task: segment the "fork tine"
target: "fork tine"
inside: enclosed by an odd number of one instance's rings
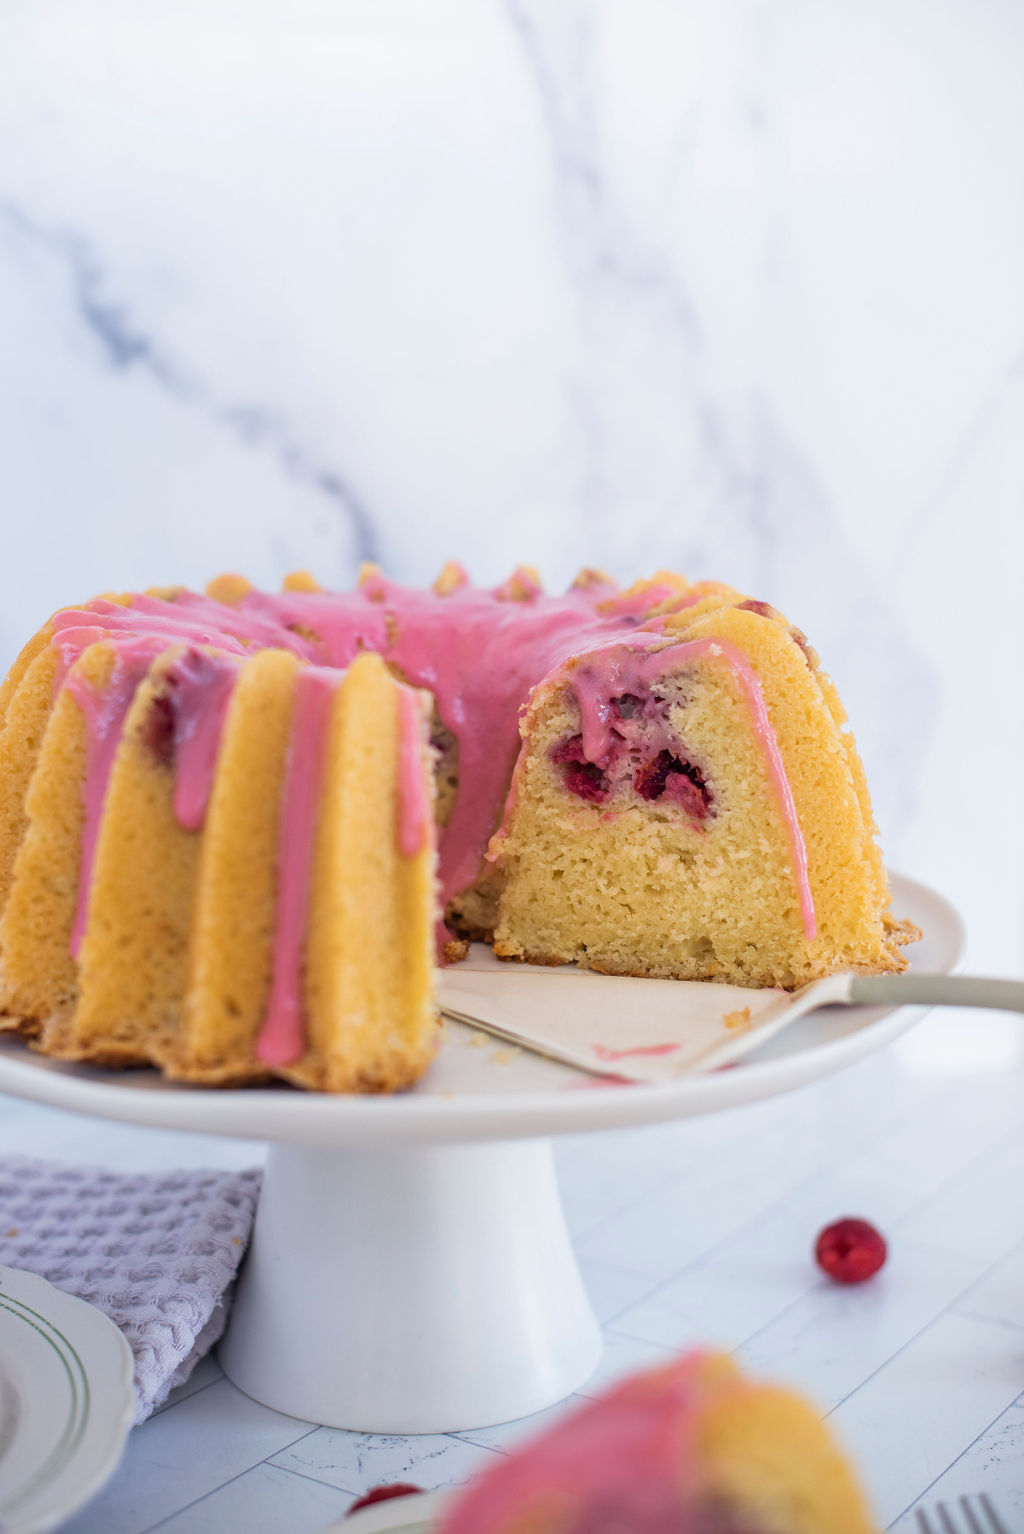
[[[919,1534],[1011,1534],[986,1493],[961,1495],[956,1504],[941,1502],[932,1506],[930,1514],[921,1508],[916,1509],[916,1518]]]
[[[987,1516],[991,1527],[991,1534],[1009,1534],[1002,1520],[997,1513],[987,1494],[981,1493],[978,1499],[979,1504]]]

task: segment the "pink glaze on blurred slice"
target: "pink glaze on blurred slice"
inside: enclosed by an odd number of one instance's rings
[[[398,686],[398,806],[397,839],[399,851],[404,857],[412,858],[422,851],[428,842],[432,820],[431,805],[426,783],[423,756],[423,714],[417,694],[407,687]]]
[[[340,679],[338,672],[321,668],[302,668],[297,674],[289,756],[286,770],[278,845],[278,887],[276,921],[272,952],[272,987],[255,1052],[258,1060],[267,1065],[286,1065],[300,1058],[305,1048],[302,984],[303,953],[320,789],[323,777],[332,702]]]
[[[631,1378],[569,1414],[521,1448],[491,1466],[458,1494],[440,1524],[439,1534],[510,1534],[517,1530],[555,1528],[576,1534],[588,1529],[694,1534],[700,1525],[694,1506],[697,1491],[695,1451],[698,1414],[704,1399],[701,1376],[707,1367],[705,1356],[696,1353]]]

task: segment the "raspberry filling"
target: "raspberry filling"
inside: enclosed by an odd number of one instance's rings
[[[557,745],[551,752],[552,761],[563,766],[563,780],[566,788],[584,801],[597,804],[605,803],[611,797],[612,785],[608,776],[599,765],[587,761],[583,753],[582,736],[578,734]]]
[[[662,750],[653,760],[638,768],[634,775],[633,784],[636,793],[645,800],[659,800],[664,796],[678,803],[690,817],[703,820],[710,815],[713,797],[699,769],[688,761],[682,760],[667,750]]]
[[[678,806],[693,821],[703,821],[713,814],[714,795],[701,771],[668,727],[665,702],[657,697],[625,693],[611,700],[607,719],[611,741],[600,763],[587,759],[582,733],[573,735],[553,746],[549,759],[560,768],[564,788],[587,803],[606,804],[620,785],[628,784],[643,801],[668,801]]]
[[[600,804],[607,802],[611,793],[611,786],[608,778],[595,763],[566,764],[564,779],[567,788],[574,794],[585,801]]]

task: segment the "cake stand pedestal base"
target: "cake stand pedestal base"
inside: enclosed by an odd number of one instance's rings
[[[546,1135],[603,1131],[661,1123],[753,1102],[804,1085],[852,1063],[901,1035],[923,1014],[923,1007],[827,1008],[807,1015],[736,1070],[689,1075],[670,1085],[571,1090],[563,1068],[530,1055],[472,1047],[451,1024],[435,1066],[414,1090],[390,1095],[332,1095],[257,1088],[214,1092],[164,1084],[151,1071],[109,1072],[40,1056],[11,1036],[0,1036],[0,1090],[59,1108],[149,1127],[269,1140],[273,1146],[252,1249],[240,1279],[236,1307],[220,1351],[227,1375],[253,1398],[292,1415],[342,1428],[400,1434],[478,1428],[536,1412],[578,1389],[599,1361],[600,1339],[569,1243]],[[926,934],[913,948],[913,967],[921,975],[948,973],[958,962],[965,933],[955,909],[927,887],[893,875],[894,907]],[[557,972],[537,969],[533,987],[566,985]],[[642,1014],[648,981],[637,980],[634,1006]],[[481,968],[503,965],[484,954]]]
[[[338,1428],[397,1434],[456,1431],[519,1418],[549,1406],[577,1389],[595,1369],[601,1350],[601,1336],[580,1279],[559,1196],[550,1141],[525,1141],[334,1150],[272,1145],[251,1243],[219,1356],[227,1377],[254,1399],[279,1411]]]

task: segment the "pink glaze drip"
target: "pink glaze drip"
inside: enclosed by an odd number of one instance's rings
[[[633,1534],[690,1534],[709,1527],[696,1503],[701,1491],[695,1458],[697,1425],[702,1402],[701,1373],[706,1364],[701,1354],[690,1354],[664,1367],[639,1374],[575,1411],[510,1456],[489,1467],[459,1495],[441,1523],[439,1534],[500,1534],[524,1527],[544,1528],[547,1522],[576,1534],[590,1528],[629,1530]]]
[[[407,858],[415,857],[427,846],[432,824],[431,806],[425,780],[423,757],[423,718],[418,698],[411,689],[400,685],[398,692],[398,797],[397,842],[400,853]]]
[[[593,1046],[593,1052],[601,1061],[612,1062],[634,1056],[665,1056],[679,1049],[680,1045],[674,1041],[665,1043],[622,1049],[614,1049],[598,1044]]]
[[[75,657],[62,654],[62,663],[68,672],[65,686],[82,711],[86,725],[86,769],[83,787],[84,818],[76,906],[70,944],[71,955],[77,959],[85,935],[93,871],[104,802],[125,719],[137,688],[155,658],[165,647],[159,640],[138,640],[117,648],[112,672],[106,687],[99,689],[69,669]]]
[[[300,668],[296,681],[293,719],[278,841],[278,895],[272,959],[272,984],[267,1009],[256,1046],[256,1057],[267,1065],[285,1065],[299,1058],[305,1049],[302,991],[302,963],[320,786],[324,769],[331,706],[340,678],[336,671],[319,668]]]
[[[55,632],[51,642],[53,648],[57,651],[58,659],[54,682],[54,697],[60,692],[74,663],[89,645],[106,640],[111,637],[107,630],[99,626],[89,627],[77,627],[67,632],[61,632],[55,628],[61,613],[54,620]]]
[[[767,765],[772,785],[787,832],[804,933],[808,943],[816,936],[816,915],[809,879],[806,847],[781,754],[758,677],[743,652],[725,640],[707,638],[666,646],[660,636],[636,633],[629,643],[590,650],[571,674],[581,709],[583,750],[587,760],[600,766],[609,762],[617,737],[612,727],[614,718],[613,700],[625,694],[642,692],[667,671],[694,659],[721,659],[727,664],[742,689],[750,714],[755,735]]]
[[[238,672],[238,661],[191,648],[167,670],[167,682],[171,695],[174,718],[175,781],[173,807],[177,822],[187,830],[198,830],[203,822],[211,792],[221,737]]]

